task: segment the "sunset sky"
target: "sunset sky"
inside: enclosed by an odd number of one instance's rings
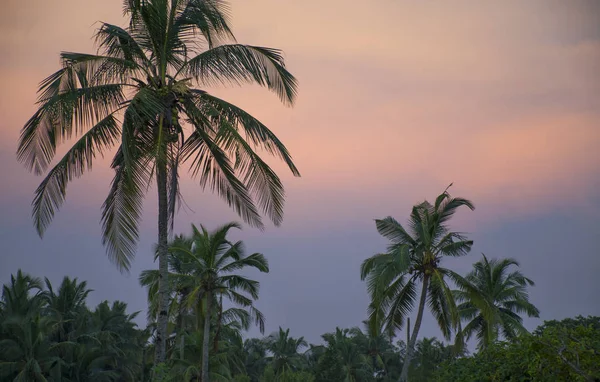
[[[264,253],[270,261],[271,274],[255,276],[262,282],[258,306],[267,316],[267,333],[281,326],[314,342],[326,331],[358,325],[366,318],[367,293],[359,277],[360,262],[385,248],[386,243],[376,232],[373,219],[391,215],[404,222],[413,204],[437,196],[452,182],[451,194],[474,200],[477,210],[459,212],[452,227],[467,232],[476,242],[471,254],[446,264],[462,274],[484,253],[489,257],[513,257],[521,263],[522,271],[537,283],[530,293],[532,301],[541,311],[541,319],[525,319],[530,330],[543,320],[579,315],[600,315],[600,14],[600,2],[593,0],[428,1],[396,0],[349,1],[333,0],[232,0],[233,29],[239,42],[284,49],[287,67],[299,80],[299,97],[294,109],[280,104],[276,96],[257,86],[207,89],[252,113],[270,127],[289,148],[303,176],[296,179],[275,163],[288,191],[284,225],[261,232],[248,227],[233,237],[245,240],[249,251]],[[0,284],[18,269],[59,282],[65,274],[86,281],[93,290],[89,303],[118,299],[127,302],[132,310],[145,310],[147,296],[136,280],[141,270],[155,268],[151,248],[156,239],[156,197],[151,189],[146,204],[138,253],[131,274],[123,275],[108,261],[101,243],[100,208],[112,177],[107,159],[98,158],[93,171],[70,185],[67,200],[42,241],[32,225],[30,204],[39,180],[16,161],[15,153],[20,130],[35,109],[37,83],[58,68],[60,51],[95,52],[92,37],[98,21],[124,25],[121,0],[4,0],[0,20],[0,180]],[[188,233],[192,222],[212,228],[237,218],[220,199],[202,191],[191,179],[183,177],[183,194],[189,209],[178,214],[175,231]],[[441,337],[432,317],[426,315],[422,335]]]

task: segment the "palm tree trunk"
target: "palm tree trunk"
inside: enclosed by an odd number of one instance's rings
[[[218,342],[220,334],[221,328],[221,323],[223,310],[223,306],[222,295],[220,297],[220,301],[218,309],[217,326],[216,332],[215,334],[213,347],[215,354],[218,350]]]
[[[401,374],[400,378],[400,382],[408,382],[408,374],[410,363],[412,359],[414,353],[414,349],[420,327],[422,320],[427,294],[427,290],[430,276],[426,274],[423,279],[422,291],[420,299],[418,311],[416,319],[414,324],[413,331],[410,341],[407,345],[407,350]]]
[[[210,329],[211,307],[211,301],[212,297],[210,292],[207,292],[206,297],[206,314],[204,320],[203,350],[202,351],[202,382],[209,382],[209,359]]]
[[[162,158],[158,158],[156,165],[158,196],[158,243],[157,250],[159,262],[159,309],[157,324],[157,334],[155,360],[155,364],[164,362],[166,358],[166,343],[168,315],[167,310],[169,297],[168,278],[168,245],[167,241],[168,231],[167,181],[167,175],[166,162]]]

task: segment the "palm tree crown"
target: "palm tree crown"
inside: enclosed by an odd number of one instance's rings
[[[295,338],[290,336],[290,329],[283,330],[280,326],[278,332],[272,334],[265,339],[266,348],[272,354],[268,358],[270,361],[273,368],[276,373],[282,373],[289,371],[299,370],[303,364],[304,358],[300,352],[302,349],[308,347],[308,344],[303,337]]]
[[[526,314],[530,317],[539,317],[539,310],[529,302],[527,288],[535,283],[518,271],[509,271],[512,265],[518,267],[519,263],[513,259],[489,260],[484,254],[482,259],[473,265],[474,269],[465,277],[464,282],[457,283],[461,289],[454,291],[456,301],[460,302],[458,308],[461,319],[468,322],[457,339],[459,341],[468,341],[474,334],[478,341],[478,348],[485,348],[490,344],[498,339],[501,334],[505,339],[513,340],[518,335],[528,332],[523,326],[521,314]]]
[[[286,70],[281,52],[275,49],[237,44],[229,26],[227,3],[220,0],[125,0],[124,10],[131,20],[126,28],[102,22],[95,36],[100,54],[61,52],[62,68],[40,83],[38,110],[22,129],[17,158],[37,174],[47,172],[58,145],[74,137],[79,137],[71,148],[47,174],[37,190],[33,205],[33,214],[37,230],[41,236],[64,200],[68,183],[90,169],[95,158],[113,147],[118,148],[111,164],[115,174],[111,190],[103,208],[104,241],[110,257],[120,268],[128,269],[135,249],[143,192],[162,162],[167,168],[170,212],[172,216],[178,193],[177,183],[180,165],[189,161],[191,174],[199,178],[200,185],[215,190],[252,225],[263,226],[252,196],[277,225],[282,219],[283,187],[277,176],[258,156],[252,147],[262,149],[283,159],[294,173],[298,174],[285,147],[266,126],[242,110],[208,93],[200,88],[221,83],[257,83],[273,90],[286,105],[294,102],[297,84],[295,78]]]
[[[235,273],[243,269],[253,268],[265,273],[269,271],[268,262],[263,254],[257,253],[246,255],[243,241],[231,242],[226,238],[231,229],[242,227],[237,223],[231,222],[210,232],[202,225],[198,228],[192,224],[192,237],[176,237],[169,248],[171,271],[169,278],[173,297],[171,301],[171,315],[176,317],[177,329],[181,331],[185,326],[184,317],[189,309],[194,312],[188,315],[196,319],[196,330],[204,324],[203,351],[203,371],[208,368],[209,343],[212,315],[216,313],[215,347],[223,325],[236,321],[241,323],[243,329],[247,329],[252,319],[264,332],[264,315],[254,306],[254,302],[259,296],[259,282]],[[151,307],[156,307],[156,292],[159,280],[159,272],[155,270],[145,270],[140,276],[140,283],[148,288],[149,303]],[[240,307],[223,310],[223,298]],[[151,309],[151,314],[155,314],[157,310]]]

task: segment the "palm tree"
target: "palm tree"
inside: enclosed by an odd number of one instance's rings
[[[370,360],[371,367],[376,375],[387,375],[388,371],[386,367],[386,360],[395,356],[394,348],[388,337],[381,332],[381,328],[370,325],[368,321],[363,321],[366,332],[357,327],[350,329],[350,334],[352,335],[353,339],[368,356]]]
[[[373,371],[370,366],[368,357],[363,351],[367,352],[367,349],[361,349],[360,345],[360,341],[356,341],[356,332],[353,330],[336,328],[336,333],[327,333],[322,336],[327,346],[328,351],[335,354],[341,365],[341,373],[340,378],[343,374],[343,382],[353,382],[366,380],[373,375]],[[354,334],[351,336],[348,334]]]
[[[49,323],[47,319],[41,315],[41,309],[44,301],[41,280],[30,276],[19,270],[16,276],[11,275],[10,283],[3,286],[2,298],[0,302],[0,340],[0,379],[4,380],[27,381],[44,381],[52,367],[57,365],[61,361],[56,355],[53,347],[46,335]]]
[[[217,326],[233,317],[243,321],[253,319],[261,331],[264,332],[264,318],[261,312],[255,308],[253,302],[258,299],[259,283],[246,277],[233,273],[242,269],[253,268],[265,273],[269,272],[268,263],[263,254],[256,253],[246,256],[243,241],[232,243],[226,237],[232,228],[242,229],[238,223],[232,222],[218,228],[210,234],[204,226],[199,229],[192,224],[193,235],[188,238],[178,238],[174,241],[179,245],[169,249],[179,263],[182,273],[171,273],[171,283],[176,290],[186,290],[185,305],[194,308],[197,322],[203,321],[202,348],[202,381],[208,381],[211,322],[213,314],[218,313]],[[150,288],[157,284],[156,280],[160,279],[157,271],[143,271],[140,277],[141,284]],[[247,311],[247,316],[239,310],[222,311],[222,301],[223,297]]]
[[[243,348],[246,357],[245,364],[246,372],[253,381],[257,381],[263,373],[267,365],[267,344],[261,339],[255,338],[251,338],[244,341]]]
[[[2,314],[2,318],[10,316],[18,316],[25,319],[31,315],[37,314],[40,307],[43,303],[43,288],[41,279],[29,275],[24,273],[19,269],[16,276],[11,274],[10,284],[3,285],[2,294],[2,298],[0,301],[0,311]]]
[[[275,372],[278,374],[290,371],[299,371],[303,365],[305,360],[300,351],[304,348],[309,346],[303,337],[298,338],[294,338],[289,335],[290,329],[283,330],[280,326],[278,332],[272,334],[265,339],[266,348],[271,354],[271,356],[267,358],[270,362]]]
[[[460,302],[458,308],[461,319],[468,322],[457,337],[457,342],[460,346],[463,341],[467,341],[475,334],[478,341],[478,349],[484,349],[498,339],[501,333],[507,340],[513,340],[519,335],[528,332],[523,326],[521,314],[526,314],[530,317],[539,317],[539,310],[529,302],[527,288],[535,283],[518,271],[508,271],[511,266],[519,266],[518,262],[513,259],[489,260],[484,254],[482,259],[473,265],[474,269],[465,277],[464,282],[457,283],[461,290],[454,291],[456,301]]]
[[[52,329],[52,340],[59,342],[67,341],[74,339],[69,335],[74,332],[79,317],[87,312],[85,304],[87,297],[92,290],[87,288],[87,282],[78,282],[77,278],[71,279],[65,276],[56,294],[50,282],[46,277],[45,284],[47,289],[43,294],[46,301],[46,314],[51,321]]]
[[[379,233],[390,241],[387,252],[375,255],[365,260],[361,266],[361,279],[366,279],[372,302],[369,307],[369,318],[373,326],[382,321],[388,329],[401,329],[417,298],[417,283],[421,281],[421,291],[416,319],[411,337],[408,343],[400,380],[406,381],[426,302],[435,317],[444,337],[450,338],[452,326],[458,324],[458,317],[452,293],[446,282],[447,277],[454,279],[459,277],[456,273],[440,266],[441,260],[447,256],[453,257],[466,255],[471,249],[473,242],[460,233],[450,231],[447,224],[459,207],[466,206],[473,211],[474,205],[468,199],[451,197],[447,189],[437,197],[433,205],[426,201],[413,207],[410,217],[408,231],[397,221],[391,217],[376,221],[376,227]]]
[[[452,348],[434,338],[423,338],[415,345],[415,356],[414,360],[411,364],[410,374],[410,380],[415,382],[430,381],[437,367],[443,362],[452,359],[454,353]]]
[[[285,104],[294,104],[297,87],[296,79],[286,70],[282,53],[275,49],[237,44],[229,25],[227,3],[222,0],[124,0],[124,11],[130,20],[126,28],[102,22],[95,36],[99,49],[98,54],[62,52],[60,69],[42,81],[39,88],[38,109],[22,129],[16,156],[30,171],[47,175],[36,190],[33,205],[34,224],[41,237],[64,201],[68,183],[90,170],[96,157],[116,148],[111,166],[114,171],[112,186],[102,208],[103,240],[109,258],[121,271],[128,271],[135,254],[144,195],[152,181],[156,181],[158,197],[158,254],[161,279],[155,362],[165,360],[168,295],[167,272],[167,237],[178,205],[180,165],[187,161],[192,175],[199,180],[200,186],[217,192],[249,224],[262,228],[259,206],[277,226],[282,221],[284,193],[280,179],[256,152],[261,149],[283,160],[295,176],[300,176],[286,148],[268,128],[245,111],[201,89],[214,84],[256,83],[275,92]],[[76,136],[76,141],[55,166],[49,169],[58,145]]]
[[[0,376],[2,380],[27,381],[46,381],[46,377],[54,368],[62,366],[63,362],[56,352],[57,347],[51,344],[46,335],[48,328],[48,320],[39,314],[31,316],[24,320],[15,315],[2,320],[2,332],[11,334],[4,336],[0,343]]]
[[[78,335],[76,339],[78,346],[74,361],[73,380],[103,380],[114,381],[121,380],[130,381],[137,380],[141,374],[143,366],[142,349],[145,338],[144,333],[138,329],[134,321],[138,312],[130,314],[126,312],[127,305],[117,300],[111,304],[104,300],[92,311],[86,311],[86,319],[81,322],[78,328]]]

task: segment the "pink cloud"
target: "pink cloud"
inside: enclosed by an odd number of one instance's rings
[[[238,89],[217,89],[213,92],[243,107],[271,127],[290,148],[304,177],[293,180],[280,164],[274,164],[285,180],[289,190],[288,218],[307,215],[309,209],[325,220],[327,214],[383,214],[387,206],[407,205],[436,194],[454,180],[457,193],[473,198],[479,206],[489,206],[483,215],[539,213],[554,208],[556,201],[567,197],[572,204],[586,206],[594,192],[592,188],[600,173],[598,121],[600,42],[591,35],[597,22],[584,8],[546,1],[487,3],[457,1],[451,8],[434,3],[382,1],[376,6],[368,2],[263,0],[251,2],[233,2],[234,26],[240,41],[285,49],[289,67],[300,79],[300,97],[294,110],[280,106],[275,96],[255,86]],[[122,24],[120,3],[98,1],[35,2],[26,6],[11,0],[6,7],[15,11],[1,15],[0,48],[5,56],[0,60],[2,83],[12,91],[0,93],[1,129],[6,139],[0,143],[3,152],[14,152],[19,129],[34,110],[36,83],[57,68],[59,50],[93,51],[93,23],[99,20]],[[68,201],[79,201],[104,192],[112,176],[106,158],[71,189]],[[207,200],[185,179],[189,203],[199,207]]]

